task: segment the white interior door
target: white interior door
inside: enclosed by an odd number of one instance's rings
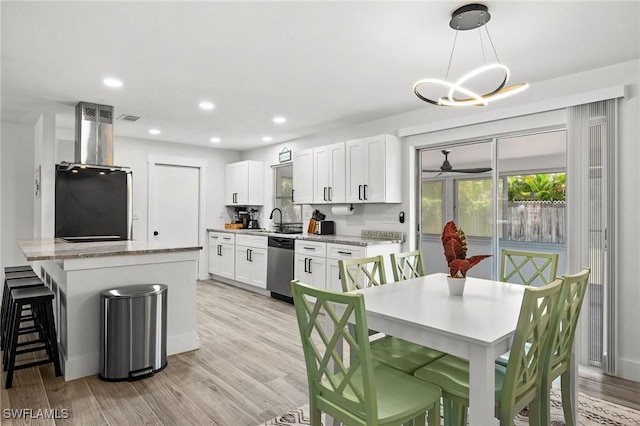
[[[151,240],[164,244],[198,246],[199,236],[199,194],[200,172],[199,168],[175,165],[157,164],[155,168],[155,180],[154,184],[155,198],[155,204],[151,210],[155,220],[152,226]]]
[[[149,169],[148,215],[147,240],[165,245],[186,246],[204,246],[207,240],[205,227],[206,161],[189,158],[150,155],[148,159]],[[200,255],[198,270],[198,277],[203,278],[207,276],[206,263],[207,250],[203,250]]]

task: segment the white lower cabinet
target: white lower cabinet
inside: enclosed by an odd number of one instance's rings
[[[311,285],[318,288],[326,289],[326,250],[327,244],[323,242],[295,240],[294,275],[294,279],[298,280],[305,284]]]
[[[264,289],[266,289],[267,265],[267,237],[248,235],[237,235],[235,250],[235,280]]]
[[[229,279],[235,279],[235,235],[230,233],[223,233],[209,232],[209,268],[208,272],[211,274],[223,277]]]
[[[338,264],[339,260],[346,260],[363,258],[380,255],[384,256],[386,282],[393,282],[393,272],[391,268],[390,257],[390,253],[397,253],[401,251],[401,247],[400,243],[395,243],[373,244],[365,246],[341,244],[327,243],[327,272],[326,289],[336,291],[342,291],[341,275]]]

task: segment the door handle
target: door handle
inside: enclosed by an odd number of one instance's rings
[[[159,234],[159,232],[158,231],[154,231],[153,234],[154,236],[158,236]]]
[[[358,192],[359,198],[358,196],[359,200],[360,200],[364,199],[362,197],[362,186],[364,185],[358,185],[359,189]]]
[[[367,191],[368,185],[364,184],[366,185],[363,185],[364,189],[363,194],[364,192],[364,200],[365,200],[369,199],[367,197]]]

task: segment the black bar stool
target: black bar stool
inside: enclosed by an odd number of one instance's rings
[[[20,272],[31,271],[33,270],[31,266],[29,265],[22,265],[18,266],[6,266],[4,270],[5,274],[11,272]]]
[[[32,278],[12,279],[6,280],[3,293],[2,307],[0,313],[0,348],[4,350],[6,349],[6,343],[9,330],[9,307],[11,304],[10,297],[12,289],[44,286],[44,284],[40,278],[36,277],[30,277]],[[28,316],[22,316],[23,321],[29,320]]]
[[[7,343],[3,358],[4,369],[7,373],[5,388],[9,389],[12,385],[14,371],[53,362],[56,376],[62,376],[60,365],[56,333],[54,325],[53,306],[54,293],[44,285],[39,287],[19,288],[11,290],[9,312],[9,331]],[[21,331],[20,327],[23,307],[29,304],[34,317],[33,320],[35,329],[40,335],[38,339],[26,342],[18,343],[18,338]],[[40,351],[45,350],[48,358],[15,365],[17,355]],[[42,346],[32,346],[41,343]],[[30,346],[23,349],[18,349],[25,346]]]

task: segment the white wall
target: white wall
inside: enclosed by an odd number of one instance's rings
[[[0,167],[1,182],[0,195],[2,202],[0,216],[1,266],[17,265],[27,263],[16,243],[16,239],[25,238],[33,238],[34,226],[34,127],[13,123],[1,122]]]
[[[415,148],[439,143],[559,125],[566,123],[566,114],[555,99],[579,99],[595,91],[625,84],[627,91],[625,98],[619,101],[619,154],[618,173],[620,196],[618,214],[618,283],[619,292],[618,315],[619,345],[616,359],[619,376],[640,382],[640,333],[637,328],[640,323],[640,285],[637,280],[640,273],[640,261],[637,248],[640,235],[637,213],[640,208],[640,197],[637,189],[640,185],[640,170],[638,166],[640,130],[638,91],[640,84],[640,59],[623,63],[543,82],[534,82],[527,92],[485,109],[481,108],[464,109],[429,107],[388,118],[245,152],[242,159],[262,160],[269,164],[277,164],[277,155],[285,145],[292,151],[385,133],[408,135],[416,135],[405,140],[405,150],[401,159],[403,174],[403,203],[398,205],[375,205],[357,206],[356,215],[345,218],[327,218],[337,220],[337,232],[346,235],[358,235],[361,228],[401,230],[410,242],[415,238],[410,230],[415,229]],[[382,224],[382,213],[404,211],[409,219],[405,224],[389,225]],[[265,199],[265,211],[270,211],[273,195],[272,183],[270,184]],[[271,169],[266,168],[265,182],[273,182]],[[404,249],[417,247],[414,241],[404,245]],[[325,207],[319,209],[324,212],[330,210]]]

